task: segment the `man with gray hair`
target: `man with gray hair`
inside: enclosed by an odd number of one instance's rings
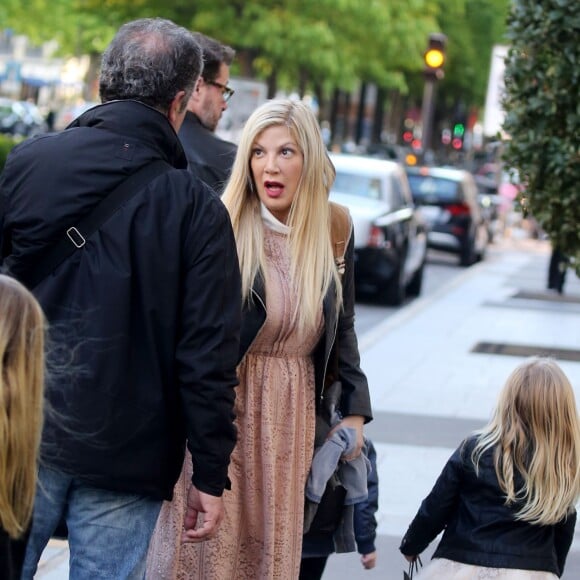
[[[46,387],[48,406],[42,443],[42,457],[32,528],[28,542],[23,579],[32,579],[42,552],[62,516],[70,534],[70,578],[126,579],[143,577],[148,546],[163,499],[170,499],[183,462],[186,439],[193,459],[193,475],[184,527],[184,541],[200,542],[214,536],[223,516],[222,493],[228,485],[227,468],[236,437],[233,410],[241,305],[237,253],[228,214],[218,197],[188,171],[185,155],[177,135],[202,66],[202,51],[190,32],[164,19],[140,19],[122,26],[103,56],[99,90],[103,103],[85,112],[64,131],[27,140],[13,150],[0,177],[0,261],[4,269],[33,289],[49,320],[53,344],[69,354],[65,367],[57,367]],[[81,227],[103,199],[116,196],[119,184],[129,183],[129,194],[90,232]],[[77,248],[38,279],[55,243],[68,238]]]
[[[236,145],[221,139],[215,135],[216,127],[234,92],[228,85],[230,68],[235,52],[231,47],[224,45],[212,38],[200,33],[193,33],[203,52],[203,71],[188,102],[186,116],[179,132],[179,136],[188,159],[190,171],[209,185],[216,193],[221,194],[228,178],[236,155]]]

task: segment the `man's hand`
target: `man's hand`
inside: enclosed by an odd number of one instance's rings
[[[377,553],[375,550],[374,552],[367,554],[362,555],[361,558],[361,562],[364,568],[367,570],[373,569],[376,565],[377,557]]]
[[[356,446],[352,453],[347,456],[343,456],[341,459],[348,461],[354,459],[360,455],[364,443],[363,434],[364,417],[359,415],[352,415],[346,417],[332,429],[327,438],[331,438],[335,431],[343,427],[351,428],[355,429],[357,433]]]
[[[189,488],[184,524],[185,531],[182,536],[182,541],[186,543],[197,543],[210,539],[215,535],[224,516],[224,509],[222,497],[213,496],[200,491],[193,485]],[[202,515],[202,520],[198,523],[198,515]]]

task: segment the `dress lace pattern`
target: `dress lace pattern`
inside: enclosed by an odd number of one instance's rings
[[[181,476],[175,488],[173,501],[164,503],[150,547],[147,566],[147,577],[156,580],[168,579],[231,580],[285,580],[298,577],[301,554],[305,483],[312,458],[315,420],[314,399],[314,367],[311,355],[322,333],[323,325],[321,312],[314,331],[300,331],[291,317],[298,299],[290,287],[289,273],[290,267],[286,235],[265,228],[265,249],[268,265],[266,274],[267,302],[267,320],[238,369],[240,382],[236,395],[236,422],[238,430],[238,442],[232,455],[229,471],[233,489],[224,493],[225,517],[216,538],[201,544],[184,544],[180,543],[187,490],[191,475],[191,459],[188,453]]]
[[[514,569],[498,568],[491,568],[479,566],[475,566],[461,563],[442,558],[436,558],[424,567],[416,577],[417,580],[557,580],[558,577],[552,573],[541,571],[534,571]]]

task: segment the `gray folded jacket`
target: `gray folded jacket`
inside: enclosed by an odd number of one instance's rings
[[[315,451],[305,491],[306,496],[311,502],[320,503],[328,481],[338,467],[338,476],[342,485],[346,489],[345,505],[352,505],[366,500],[368,496],[367,484],[368,474],[371,469],[371,464],[367,457],[362,453],[356,458],[350,461],[341,461],[342,455],[349,455],[355,449],[357,433],[355,429],[346,427],[341,427],[319,448]]]

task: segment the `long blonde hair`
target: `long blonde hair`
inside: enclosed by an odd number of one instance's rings
[[[10,537],[18,539],[26,529],[32,514],[38,466],[38,454],[43,420],[44,358],[44,342],[45,324],[43,312],[33,295],[21,284],[8,276],[0,275],[0,524]]]
[[[335,177],[335,171],[327,153],[316,118],[310,108],[302,102],[291,100],[271,100],[256,109],[246,122],[240,141],[231,176],[222,197],[230,215],[237,244],[242,281],[242,294],[245,301],[251,300],[251,290],[255,277],[266,268],[263,244],[263,231],[259,200],[250,167],[251,153],[256,140],[265,129],[274,126],[286,126],[303,154],[303,169],[296,193],[288,217],[291,270],[291,279],[299,297],[299,307],[294,314],[300,326],[304,328],[314,324],[326,293],[333,282],[336,288],[338,307],[342,304],[341,286],[333,255],[330,239],[330,213],[328,194]]]
[[[490,423],[477,434],[477,442],[472,454],[472,459],[476,469],[483,453],[493,447],[495,469],[500,486],[506,495],[506,504],[522,502],[522,507],[516,512],[516,518],[536,524],[551,525],[561,520],[572,508],[580,496],[580,424],[573,389],[566,375],[554,361],[548,358],[532,357],[521,364],[511,373],[499,397],[498,403]],[[517,471],[523,479],[523,485],[517,490],[513,479]]]

